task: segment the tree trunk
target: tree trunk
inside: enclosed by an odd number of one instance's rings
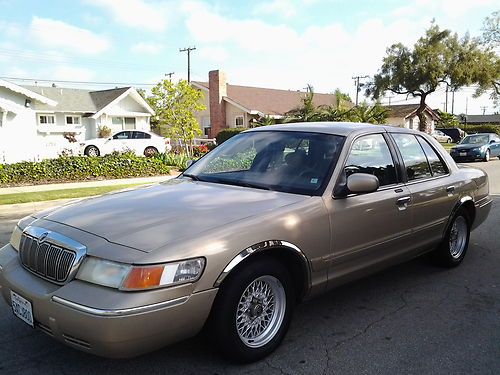
[[[419,119],[419,129],[420,131],[428,133],[427,126],[427,122],[424,111],[426,107],[425,98],[426,100],[426,95],[422,95],[420,98],[420,105],[416,112],[416,115]]]

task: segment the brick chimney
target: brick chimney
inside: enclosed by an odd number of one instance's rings
[[[227,89],[226,76],[224,72],[219,70],[209,71],[209,95],[210,117],[210,137],[215,137],[223,128],[227,128],[226,121],[226,114],[225,103],[222,98],[227,95]]]

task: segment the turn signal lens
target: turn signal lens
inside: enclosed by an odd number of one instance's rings
[[[131,290],[136,289],[146,289],[159,286],[164,268],[164,266],[154,266],[150,267],[136,267],[132,268],[124,282],[121,289],[127,289]]]

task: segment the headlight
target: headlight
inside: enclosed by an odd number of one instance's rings
[[[11,235],[10,242],[11,246],[17,251],[19,251],[21,240],[23,230],[33,222],[37,219],[31,216],[27,216],[19,220],[14,229]]]
[[[21,241],[22,231],[19,227],[20,226],[16,225],[11,235],[10,241],[10,245],[17,251],[19,251]]]
[[[83,263],[76,277],[77,279],[101,285],[128,291],[133,291],[166,287],[186,283],[195,282],[200,278],[205,266],[205,258],[199,258],[159,265],[135,266],[89,257]]]

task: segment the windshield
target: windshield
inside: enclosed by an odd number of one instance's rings
[[[466,137],[459,143],[464,144],[487,144],[489,141],[489,136],[487,135],[471,135]]]
[[[345,138],[337,135],[290,131],[258,131],[240,134],[223,143],[190,167],[183,175],[202,181],[251,187],[255,188],[310,195],[318,195],[322,194],[337,160]]]

